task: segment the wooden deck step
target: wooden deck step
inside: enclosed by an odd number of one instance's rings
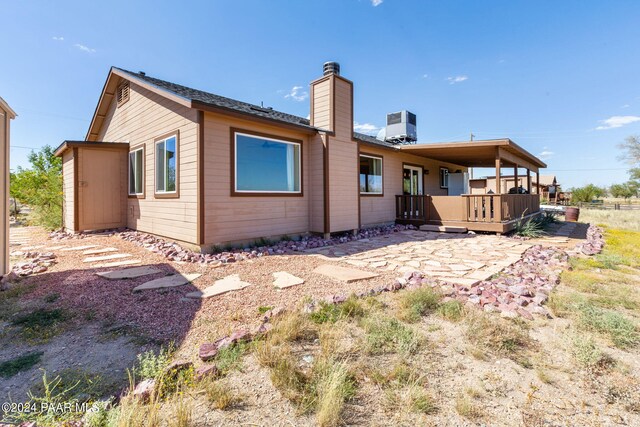
[[[451,226],[446,226],[430,225],[426,224],[428,225],[423,225],[418,228],[422,231],[441,232],[452,233],[465,233],[469,230],[465,227]]]

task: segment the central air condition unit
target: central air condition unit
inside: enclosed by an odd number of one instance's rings
[[[387,123],[385,131],[385,141],[398,144],[409,144],[417,142],[417,136],[416,115],[406,110],[404,110],[399,112],[387,114]]]

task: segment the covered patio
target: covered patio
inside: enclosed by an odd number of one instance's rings
[[[396,196],[396,222],[423,225],[427,224],[440,226],[463,227],[469,230],[507,233],[513,229],[517,220],[523,217],[538,216],[540,211],[539,194],[532,194],[532,173],[536,173],[536,183],[539,177],[539,169],[547,167],[545,163],[509,139],[499,139],[464,142],[405,145],[399,148],[406,153],[467,167],[495,168],[496,182],[500,182],[502,168],[512,168],[516,183],[518,182],[519,170],[526,169],[526,194],[516,187],[516,194],[502,194],[499,185],[494,194],[469,194],[438,196],[426,194],[404,194]]]

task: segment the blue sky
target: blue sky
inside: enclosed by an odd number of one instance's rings
[[[138,1],[0,1],[0,23],[6,36],[0,39],[0,94],[19,114],[12,127],[11,168],[26,164],[27,147],[56,146],[64,139],[83,139],[111,64],[241,100],[304,116],[309,115],[308,82],[320,76],[323,61],[334,60],[341,63],[342,75],[355,82],[355,119],[364,131],[384,125],[385,113],[407,108],[417,114],[419,142],[466,140],[471,131],[479,138],[509,137],[548,162],[548,172],[557,174],[565,188],[590,182],[603,185],[627,180],[626,165],[619,163],[617,146],[627,135],[640,134],[640,58],[638,54],[640,2],[635,0],[587,1],[441,1],[375,0],[146,2]]]

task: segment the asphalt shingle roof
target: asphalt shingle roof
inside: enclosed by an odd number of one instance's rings
[[[186,99],[201,102],[213,106],[278,121],[285,123],[301,126],[316,130],[316,128],[310,125],[309,119],[282,112],[229,98],[184,86],[149,76],[145,74],[134,72],[116,67],[112,67],[118,70],[159,88],[166,90]],[[361,141],[390,148],[395,148],[393,144],[383,141],[378,140],[374,137],[360,133],[354,132],[353,137]]]

